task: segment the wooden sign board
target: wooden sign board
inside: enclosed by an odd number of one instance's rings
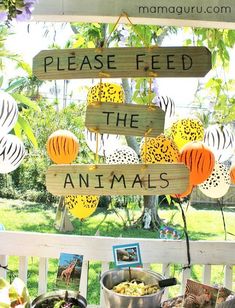
[[[163,164],[134,164],[126,165],[122,164],[106,165],[59,165],[53,165],[49,167],[46,177],[46,184],[48,191],[55,195],[59,195],[63,196],[70,195],[139,195],[159,195],[179,193],[183,193],[187,188],[189,184],[189,170],[184,164],[176,163],[167,163]]]
[[[187,2],[182,0],[127,0],[56,0],[40,0],[35,6],[33,14],[33,20],[37,21],[88,22],[115,23],[118,17],[122,12],[126,12],[133,23],[159,25],[178,26],[208,27],[229,28],[235,28],[235,0],[187,0]],[[128,23],[127,19],[123,17],[120,22],[123,23]]]
[[[90,131],[97,131],[100,133],[104,133],[124,135],[139,136],[144,136],[146,132],[148,137],[155,137],[160,134],[164,131],[165,114],[162,109],[153,105],[149,106],[144,105],[128,104],[106,103],[97,103],[95,104],[91,104],[87,106],[86,114],[85,125]]]
[[[50,80],[63,79],[96,78],[118,78],[141,77],[203,77],[211,68],[211,52],[205,47],[159,47],[155,46],[150,48],[111,48],[95,49],[91,48],[77,49],[69,49],[45,50],[38,53],[33,60],[33,74],[40,79]]]

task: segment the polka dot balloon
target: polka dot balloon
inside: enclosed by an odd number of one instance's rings
[[[139,163],[139,159],[138,156],[134,150],[128,146],[121,146],[117,148],[113,151],[113,152],[106,156],[106,163],[109,164],[137,164]]]
[[[213,170],[212,173],[207,180],[200,185],[198,186],[200,191],[205,195],[208,197],[213,198],[220,198],[224,196],[228,191],[230,186],[230,181],[229,168],[223,164],[218,162],[216,162]]]

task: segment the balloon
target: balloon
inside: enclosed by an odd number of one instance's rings
[[[98,155],[103,156],[105,156],[109,154],[115,149],[120,146],[120,136],[118,135],[104,134],[97,134],[86,129],[85,129],[84,133],[86,142],[88,146],[93,153],[96,153],[96,140],[98,135]]]
[[[222,162],[223,162],[229,159],[232,155],[234,150],[235,144],[235,140],[234,135],[230,128],[227,126],[212,125],[206,129],[205,132],[204,139],[204,143],[209,147],[210,147],[214,154],[217,161]]]
[[[134,150],[128,146],[123,146],[116,148],[113,152],[106,156],[106,163],[109,164],[137,164],[139,163],[139,159],[138,156]]]
[[[175,198],[183,198],[187,196],[192,193],[194,187],[190,182],[189,185],[186,190],[186,191],[180,194],[176,194],[172,195],[171,196]]]
[[[166,117],[173,117],[175,114],[175,104],[173,100],[169,97],[167,96],[157,96],[153,99],[152,103],[157,106],[161,108],[165,113]]]
[[[23,143],[19,138],[14,135],[9,134],[4,136],[0,137],[0,173],[4,173],[3,174],[11,172],[18,168],[18,167],[21,163],[26,153],[25,148]]]
[[[210,149],[201,142],[195,141],[196,142],[191,142],[187,144],[181,149],[180,153],[180,157],[179,161],[182,162],[189,168],[190,172],[190,184],[193,185],[197,185],[203,183],[211,174],[215,164],[215,160],[214,155]]]
[[[65,204],[68,209],[69,212],[74,216],[80,219],[83,219],[89,217],[96,209],[98,205],[99,201],[99,196],[89,195],[74,195],[76,196],[71,195],[67,195],[65,198]]]
[[[77,138],[74,134],[67,130],[58,130],[49,136],[46,146],[47,150],[47,152],[52,161],[57,164],[69,164],[73,162],[76,158],[78,154],[79,148],[79,143]]]
[[[10,132],[15,125],[18,118],[18,107],[16,102],[13,97],[8,94],[8,93],[1,91],[0,92],[0,133],[1,135],[5,135]]]
[[[230,183],[229,168],[222,164],[223,163],[216,162],[213,170],[211,175],[207,178],[207,180],[200,185],[198,186],[200,191],[205,195],[208,197],[213,198],[220,198],[224,196],[228,191],[230,186]]]
[[[118,84],[108,83],[104,83],[98,84],[90,88],[88,92],[87,99],[88,104],[94,103],[97,102],[108,102],[119,103],[123,103],[125,99],[125,96],[124,91],[121,85]]]
[[[171,136],[174,141],[180,150],[185,144],[186,144],[192,141],[203,141],[204,131],[203,125],[200,120],[191,118],[187,118],[189,119],[182,119],[175,122],[171,127]]]
[[[152,163],[177,162],[179,159],[179,151],[177,147],[173,141],[169,138],[168,138],[163,135],[160,135],[155,138],[146,138],[146,142],[144,137],[140,150],[141,160],[145,163]]]
[[[230,168],[230,175],[231,183],[234,184],[235,184],[235,163],[233,163]]]

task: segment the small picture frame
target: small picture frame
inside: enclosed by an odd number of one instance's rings
[[[66,253],[61,253],[59,259],[58,269],[57,273],[56,282],[56,287],[59,289],[68,289],[72,291],[76,291],[79,290],[80,280],[83,261],[83,256],[81,255]]]
[[[142,262],[141,257],[139,243],[132,243],[134,244],[117,245],[113,246],[113,254],[114,258],[115,266],[119,268],[130,267],[135,267],[142,266]]]

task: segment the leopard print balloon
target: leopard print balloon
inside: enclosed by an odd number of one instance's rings
[[[94,86],[90,88],[88,92],[87,99],[88,104],[90,104],[96,102],[108,102],[119,103],[123,103],[125,99],[125,96],[124,91],[121,85],[117,84],[109,83],[102,83]]]
[[[98,205],[99,201],[99,196],[89,195],[67,195],[65,198],[65,205],[70,213],[74,216],[78,218],[83,219],[89,217],[96,209]]]
[[[141,151],[140,149],[141,156],[141,160],[146,163],[167,163],[178,162],[179,158],[179,151],[176,145],[173,140],[163,135],[160,135],[155,138],[147,138],[147,144],[144,140],[141,146]]]
[[[207,180],[200,185],[198,186],[200,191],[205,195],[208,197],[213,198],[220,198],[224,196],[228,191],[230,186],[230,181],[229,168],[223,164],[218,162],[216,162],[213,170],[212,173]]]
[[[187,118],[189,119],[183,119],[179,120],[172,125],[170,131],[170,135],[180,150],[185,144],[186,144],[192,141],[202,141],[204,137],[204,128],[202,122],[198,119],[193,119]]]

